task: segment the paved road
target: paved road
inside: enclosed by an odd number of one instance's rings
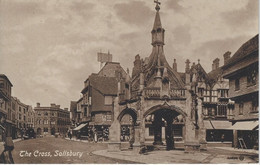
[[[23,164],[38,163],[56,163],[54,164],[62,163],[66,163],[70,164],[71,163],[75,164],[76,163],[80,164],[87,163],[99,163],[113,164],[118,163],[122,164],[129,163],[134,163],[130,161],[119,160],[95,155],[90,153],[96,150],[100,150],[107,149],[107,144],[97,143],[89,143],[77,142],[66,140],[61,138],[47,137],[43,137],[45,138],[40,138],[27,140],[23,140],[15,143],[15,148],[13,152],[13,156],[15,163]]]

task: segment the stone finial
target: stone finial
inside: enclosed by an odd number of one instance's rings
[[[173,70],[177,72],[177,66],[176,59],[174,59],[173,68]]]
[[[185,73],[189,73],[190,67],[190,62],[188,58],[185,63],[186,63],[185,72]]]

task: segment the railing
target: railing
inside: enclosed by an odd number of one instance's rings
[[[148,88],[146,89],[145,90],[145,96],[150,98],[159,97],[160,97],[160,88]]]
[[[160,98],[161,96],[161,92],[160,88],[146,88],[145,91],[145,96],[148,98]],[[170,98],[185,98],[185,89],[170,89],[169,94]]]
[[[177,97],[178,98],[184,98],[185,96],[185,89],[172,89],[171,88],[170,93],[171,98]]]

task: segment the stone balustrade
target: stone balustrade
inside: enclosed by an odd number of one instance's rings
[[[160,88],[147,88],[143,91],[145,92],[145,97],[148,98],[160,98],[161,96],[161,92]],[[185,89],[171,89],[169,92],[170,99],[171,98],[185,98]]]

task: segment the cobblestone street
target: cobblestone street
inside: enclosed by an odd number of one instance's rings
[[[43,138],[39,138],[19,141],[15,143],[15,148],[13,152],[12,152],[15,163],[23,164],[38,163],[47,163],[45,164],[54,163],[66,163],[70,164],[71,163],[75,164],[82,163],[107,163],[111,164],[120,163],[134,163],[130,161],[120,160],[94,155],[90,152],[97,150],[107,149],[107,144],[97,143],[86,143],[71,141],[60,138],[48,137]],[[83,152],[82,157],[78,154],[77,156],[77,152]],[[63,156],[67,154],[70,156]]]

